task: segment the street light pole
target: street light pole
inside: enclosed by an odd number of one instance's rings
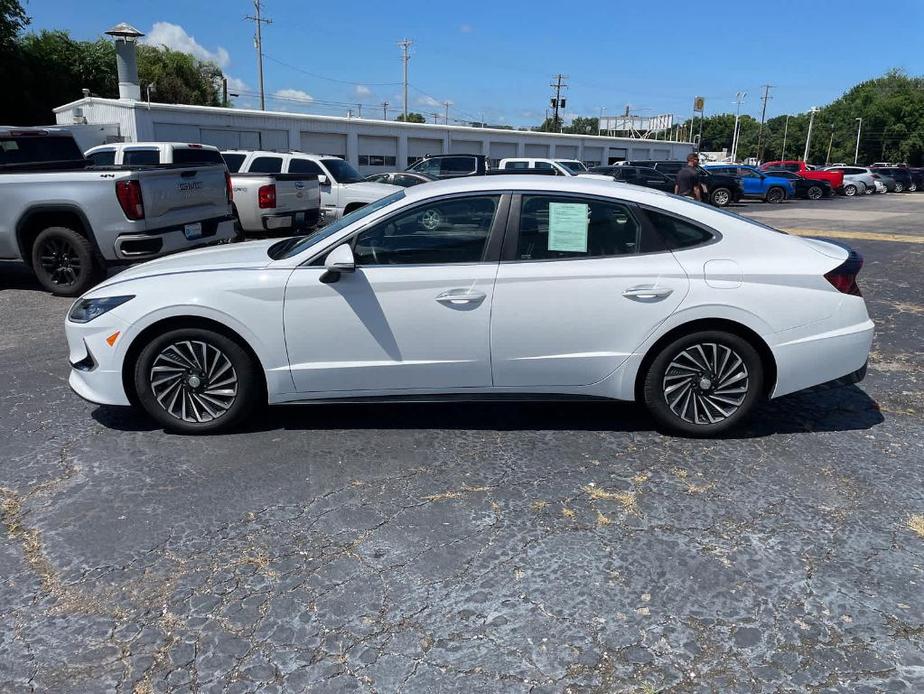
[[[814,106],[810,111],[810,120],[808,128],[804,153],[803,157],[803,161],[807,164],[808,162],[810,145],[814,119],[815,113],[819,110]]]
[[[858,123],[857,137],[856,144],[854,162],[855,166],[858,161],[858,154],[860,141],[860,137],[862,125],[862,117],[854,118]]]
[[[737,162],[737,152],[739,132],[740,107],[742,102],[747,95],[746,91],[736,92],[736,105],[737,103],[736,113],[733,136],[731,158],[733,162]]]
[[[782,147],[781,155],[780,156],[781,160],[785,160],[785,151],[786,141],[788,132],[788,128],[789,114],[786,117],[784,128],[784,133]]]

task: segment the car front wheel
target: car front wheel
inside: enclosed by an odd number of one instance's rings
[[[856,186],[852,184],[844,185],[844,195],[850,197],[855,196],[857,192]]]
[[[904,191],[904,185],[901,183],[896,182],[895,189],[894,187],[895,192],[900,193]]]
[[[820,186],[813,186],[808,187],[807,194],[808,199],[813,200],[817,200],[823,197],[824,191]]]
[[[763,390],[763,369],[759,355],[751,344],[739,336],[722,331],[703,331],[680,337],[662,349],[653,360],[645,376],[643,394],[645,404],[656,421],[667,430],[690,436],[703,437],[721,435],[747,417]]]
[[[156,337],[143,348],[135,364],[134,383],[138,401],[150,416],[167,429],[183,433],[209,433],[232,427],[249,414],[255,406],[260,393],[258,367],[245,349],[234,340],[220,333],[205,329],[183,328],[166,332]]]
[[[718,207],[725,207],[729,205],[731,201],[731,192],[726,188],[718,188],[713,190],[710,197],[712,204]]]
[[[766,197],[766,201],[769,203],[778,203],[782,202],[786,198],[785,193],[783,189],[778,187],[773,187],[768,190]]]

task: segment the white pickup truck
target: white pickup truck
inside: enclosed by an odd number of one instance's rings
[[[62,296],[79,296],[103,277],[106,265],[142,260],[172,252],[230,240],[234,235],[230,179],[223,165],[124,166],[90,166],[69,132],[53,128],[0,128],[0,259],[19,260],[28,265],[44,288]]]
[[[86,157],[95,164],[124,165],[151,164],[220,164],[229,168],[233,194],[232,211],[235,217],[239,235],[246,236],[307,231],[318,224],[320,213],[320,187],[316,175],[301,173],[239,173],[234,159],[228,164],[215,146],[174,142],[136,142],[100,145],[85,152]]]
[[[231,171],[254,173],[295,173],[316,175],[320,184],[321,222],[327,223],[367,204],[400,190],[398,186],[368,182],[347,162],[337,157],[291,152],[229,150],[221,152]]]

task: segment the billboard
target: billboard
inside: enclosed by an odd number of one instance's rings
[[[600,119],[600,129],[603,131],[658,131],[670,129],[673,125],[673,114],[664,114],[655,116],[606,116]]]

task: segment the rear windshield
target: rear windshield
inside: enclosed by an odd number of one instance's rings
[[[156,165],[160,163],[160,152],[156,149],[136,149],[134,150],[125,150],[123,154],[123,165]]]
[[[5,165],[25,164],[62,161],[80,161],[84,159],[83,154],[72,137],[58,136],[34,136],[12,137],[0,137],[0,166]]]
[[[246,154],[239,154],[225,153],[221,155],[229,171],[229,172],[236,173],[240,171],[240,168],[246,158]]]
[[[174,163],[181,164],[225,164],[224,160],[221,155],[217,150],[201,148],[184,148],[180,149],[174,149],[173,156]]]

